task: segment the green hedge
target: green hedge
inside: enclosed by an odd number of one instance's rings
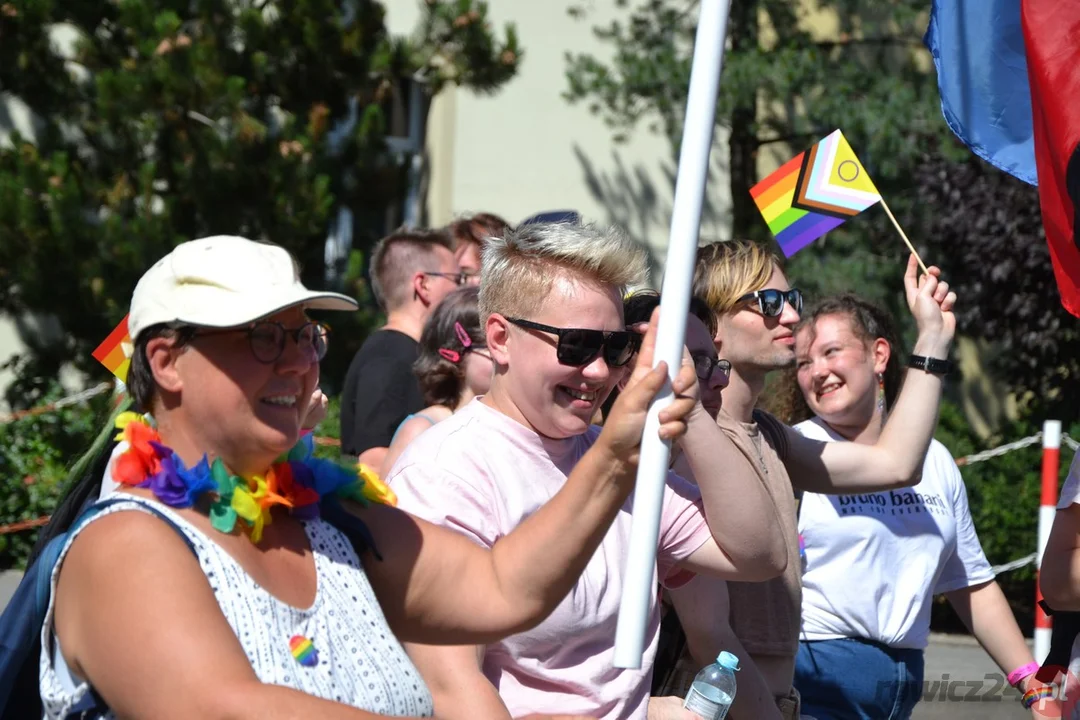
[[[991,565],[998,565],[1030,554],[1036,550],[1038,513],[1041,491],[1041,442],[961,469],[968,492],[973,520],[983,548]],[[956,405],[944,403],[936,436],[957,458],[1035,434],[1041,430],[1041,420],[1027,419],[1009,425],[986,441],[978,439]],[[1030,565],[998,575],[998,581],[1010,603],[1023,632],[1030,637],[1034,622],[1035,566]],[[939,597],[934,608],[932,628],[942,631],[964,631],[963,627],[943,597]],[[1066,476],[1074,453],[1063,445],[1058,487]],[[1072,437],[1080,439],[1080,425],[1067,429]]]
[[[62,494],[69,465],[79,458],[90,445],[109,415],[111,397],[106,394],[87,402],[0,425],[0,491],[0,526],[50,515]],[[27,557],[37,538],[39,530],[35,528],[0,535],[0,569],[24,568]],[[65,395],[61,387],[55,386],[47,393],[42,405],[56,400]]]

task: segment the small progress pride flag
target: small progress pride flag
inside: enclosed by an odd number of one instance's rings
[[[823,140],[791,160],[751,189],[751,195],[785,256],[790,257],[820,237],[881,200],[881,196],[840,130],[836,130]]]

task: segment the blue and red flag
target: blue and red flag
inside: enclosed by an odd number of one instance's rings
[[[936,66],[944,116],[952,131],[980,157],[1020,179],[1039,186],[1041,209],[1055,275],[1065,309],[1080,317],[1080,244],[1076,216],[1080,201],[1080,3],[1069,0],[934,0],[926,40]]]

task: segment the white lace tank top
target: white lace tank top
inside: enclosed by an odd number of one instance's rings
[[[174,512],[156,502],[154,508],[171,519],[193,544],[200,564],[225,617],[240,642],[255,673],[262,682],[289,687],[318,697],[387,716],[432,716],[432,698],[421,677],[388,626],[370,584],[347,537],[322,519],[303,523],[314,555],[318,582],[315,601],[309,609],[299,609],[283,603],[258,586],[227,552]],[[46,720],[63,718],[92,691],[87,682],[71,674],[53,637],[54,601],[59,570],[78,530],[67,541],[51,577],[52,595],[42,631],[42,651],[40,661],[40,689]],[[150,513],[148,500],[134,497],[105,509],[86,524],[113,512],[134,510]]]

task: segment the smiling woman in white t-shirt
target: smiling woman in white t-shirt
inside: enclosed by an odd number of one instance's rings
[[[805,550],[802,605],[802,634],[794,682],[802,697],[803,711],[819,720],[909,718],[922,693],[923,652],[928,640],[932,597],[944,593],[962,620],[1013,684],[1025,690],[1034,680],[1035,663],[982,550],[969,512],[966,490],[955,462],[943,444],[932,440],[922,470],[922,479],[913,488],[858,495],[803,494],[798,527]],[[797,382],[813,417],[795,426],[806,437],[826,441],[874,444],[880,434],[888,410],[898,393],[901,375],[897,337],[887,313],[850,294],[824,300],[804,316],[796,335]]]

